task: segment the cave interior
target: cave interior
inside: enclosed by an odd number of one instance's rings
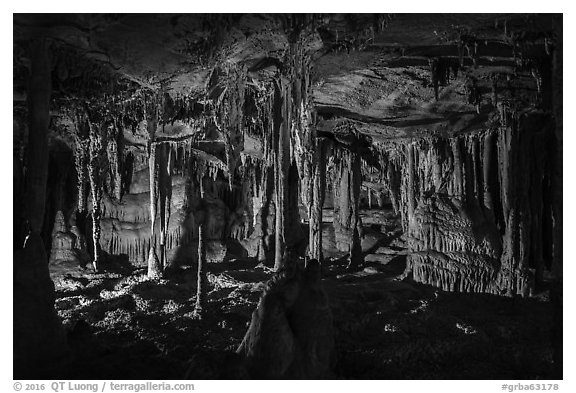
[[[455,14],[13,14],[13,210],[14,378],[121,379],[562,379],[562,14]]]

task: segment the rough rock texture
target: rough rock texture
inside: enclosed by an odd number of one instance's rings
[[[50,264],[56,264],[64,262],[79,266],[85,266],[89,261],[89,257],[86,250],[86,242],[76,223],[76,212],[74,211],[70,216],[68,225],[65,221],[64,215],[62,211],[58,211],[55,218],[52,235],[52,240],[51,251],[49,261]]]
[[[335,169],[333,173],[334,205],[334,226],[336,246],[339,250],[348,252],[350,256],[350,268],[357,268],[362,262],[360,242],[360,238],[362,234],[362,224],[360,220],[359,210],[360,187],[362,182],[361,165],[361,158],[357,150],[341,149],[335,155]]]
[[[551,146],[548,131],[551,120],[545,115],[537,112],[512,115],[506,112],[501,122],[492,129],[485,132],[446,138],[424,139],[399,143],[403,152],[388,161],[388,181],[392,186],[400,174],[402,180],[400,187],[390,187],[391,199],[401,201],[400,210],[404,228],[409,236],[412,253],[409,259],[406,274],[410,274],[418,281],[435,285],[447,290],[529,295],[534,285],[535,275],[541,276],[551,269],[550,262],[552,255],[542,244],[551,241],[548,234],[553,230],[554,224],[544,218],[551,213],[550,180],[544,168],[548,159],[530,160],[531,151],[541,146]],[[543,150],[544,157],[548,157],[549,150]]]
[[[312,176],[312,199],[309,203],[309,211],[308,215],[309,219],[309,255],[311,259],[322,261],[323,257],[322,250],[323,246],[322,239],[323,209],[326,186],[326,142],[321,139],[316,139],[316,150],[314,166],[314,172]]]
[[[65,296],[57,305],[65,314],[86,317],[89,322],[67,321],[76,344],[87,345],[86,330],[109,331],[129,326],[110,341],[139,341],[135,358],[153,341],[154,353],[166,354],[166,339],[149,336],[148,320],[161,325],[169,320],[195,324],[193,348],[203,347],[191,361],[189,377],[202,374],[202,358],[234,366],[239,358],[223,354],[238,344],[239,336],[208,349],[209,332],[226,337],[230,316],[214,321],[232,310],[241,310],[233,333],[242,332],[261,285],[272,271],[295,271],[294,276],[284,274],[263,297],[241,351],[255,377],[326,377],[330,343],[313,348],[331,333],[298,320],[329,319],[327,301],[317,283],[316,262],[300,273],[297,258],[319,260],[326,280],[356,284],[333,289],[332,310],[343,308],[337,334],[344,343],[357,332],[369,332],[367,341],[404,329],[412,322],[403,318],[398,329],[385,321],[387,310],[421,312],[402,296],[417,296],[410,290],[382,299],[380,291],[364,284],[402,290],[413,286],[427,292],[425,303],[437,290],[537,297],[548,289],[555,308],[555,366],[561,364],[562,216],[562,15],[521,14],[438,14],[375,14],[196,14],[192,15],[118,14],[14,15],[14,251],[19,256],[27,235],[50,256],[50,272]],[[50,332],[57,333],[57,321],[49,318],[52,297],[44,268],[26,270],[47,295],[41,312]],[[401,373],[383,369],[390,362],[409,372],[409,362],[371,355],[372,369],[389,376]],[[474,336],[471,347],[483,349],[484,336],[459,321],[445,332]],[[340,364],[355,370],[352,343]],[[17,291],[19,298],[37,297],[27,282]],[[132,280],[129,294],[115,285],[125,278]],[[180,338],[180,326],[161,328]],[[97,272],[87,272],[81,267],[91,260]],[[410,359],[414,346],[397,353]],[[404,271],[405,282],[391,284]],[[151,297],[141,297],[140,284]],[[375,375],[357,370],[349,375]],[[205,372],[217,377],[216,366]],[[457,294],[478,301],[483,297]],[[373,319],[372,311],[385,313]]]
[[[323,185],[319,183],[317,138],[334,139],[336,156],[351,153],[337,169],[335,236],[338,249],[350,252],[350,267],[361,266],[362,226],[355,212],[362,203],[383,205],[382,192],[389,192],[393,208],[403,216],[404,231],[420,231],[414,223],[423,190],[420,146],[404,149],[402,140],[425,141],[433,135],[452,140],[457,133],[469,134],[467,147],[452,147],[453,152],[444,152],[462,165],[454,165],[453,176],[465,183],[466,190],[457,187],[448,194],[467,206],[476,197],[485,211],[498,206],[496,183],[508,161],[496,164],[494,157],[508,160],[501,150],[508,142],[494,142],[496,136],[478,136],[495,129],[490,120],[498,113],[501,119],[527,111],[559,112],[558,96],[552,93],[554,69],[558,68],[557,29],[551,32],[555,16],[525,16],[468,15],[458,23],[452,15],[298,15],[274,16],[268,15],[149,17],[128,15],[108,18],[97,16],[58,16],[50,19],[54,25],[46,34],[66,41],[72,48],[55,48],[59,110],[57,125],[77,124],[73,139],[78,179],[78,211],[84,212],[86,169],[92,181],[92,222],[90,251],[97,260],[100,248],[110,255],[127,254],[130,261],[143,264],[154,244],[162,267],[169,266],[176,247],[189,246],[197,237],[197,224],[188,210],[196,198],[188,193],[193,172],[209,171],[218,189],[211,194],[222,202],[217,223],[207,224],[208,237],[233,238],[246,254],[267,262],[273,248],[275,265],[279,270],[287,251],[300,248],[304,236],[299,220],[309,221],[310,255],[320,259],[319,212]],[[518,249],[513,228],[525,228],[527,218],[518,218],[523,206],[502,206],[511,211],[494,212],[499,231],[509,233],[503,247],[505,277],[512,292],[526,292],[530,274],[520,261],[526,253]],[[404,160],[385,159],[391,165],[381,166],[381,185],[373,177],[374,166],[366,149],[350,142],[350,135],[366,139],[368,144],[397,143]],[[100,39],[83,41],[84,32],[58,28],[69,24],[88,23]],[[539,254],[548,253],[535,241],[531,253],[536,276],[545,276]],[[79,84],[66,59],[73,59],[95,81]],[[141,35],[162,37],[163,46],[153,39],[146,51],[133,38]],[[74,50],[92,53],[106,53],[112,68]],[[96,153],[104,157],[102,180],[94,178]],[[552,181],[554,217],[558,220],[558,180]],[[85,104],[90,103],[89,140],[83,128]],[[29,38],[24,21],[16,20],[19,40]],[[450,176],[450,163],[427,169],[441,172],[437,176]],[[471,197],[470,188],[484,187],[483,196]],[[120,55],[125,44],[134,48],[127,58]],[[74,92],[78,98],[70,105],[65,92]],[[510,151],[528,152],[511,141]],[[105,149],[97,148],[97,138],[108,141]],[[156,28],[142,33],[137,26],[152,25]],[[558,225],[553,225],[555,243],[559,245]],[[560,247],[553,246],[552,254],[557,262]],[[539,210],[537,198],[528,204]],[[184,69],[175,63],[189,61]],[[536,229],[526,229],[537,239]],[[550,172],[549,166],[534,171]],[[514,171],[514,158],[507,171]]]
[[[311,260],[303,271],[297,266],[278,274],[268,283],[256,309],[253,313],[249,328],[237,352],[244,357],[250,374],[255,379],[317,379],[330,377],[334,360],[334,342],[331,310],[320,280],[320,264],[315,260]]]

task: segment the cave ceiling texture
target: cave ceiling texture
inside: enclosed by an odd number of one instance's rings
[[[38,311],[14,321],[27,334],[15,344],[15,363],[43,362],[33,351],[38,344],[62,360],[83,307],[62,305],[99,280],[116,280],[124,276],[158,281],[163,286],[190,281],[191,316],[204,322],[219,305],[221,288],[240,288],[253,295],[262,289],[246,290],[270,278],[245,337],[243,323],[234,343],[250,378],[378,377],[354,373],[343,365],[349,358],[333,363],[333,336],[342,349],[342,321],[348,318],[334,306],[345,289],[337,286],[368,275],[387,277],[380,285],[418,292],[433,288],[448,293],[492,294],[499,298],[533,298],[547,290],[552,300],[561,297],[562,269],[562,14],[432,14],[13,14],[13,29],[15,302]],[[266,334],[255,333],[270,311],[273,294],[284,280],[299,282],[299,296],[284,295],[293,335],[271,341],[297,343],[271,348]],[[242,281],[236,270],[257,274],[257,279]],[[303,317],[313,322],[309,334],[299,328]],[[33,328],[29,318],[39,318],[46,329]],[[261,367],[266,356],[281,359]],[[555,341],[547,348],[559,359]],[[312,360],[296,365],[299,355]],[[259,298],[245,301],[254,309]],[[238,263],[224,271],[226,261]],[[538,377],[526,370],[525,378]]]

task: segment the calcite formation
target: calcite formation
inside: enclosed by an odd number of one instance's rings
[[[401,153],[382,146],[380,150],[391,152],[382,161],[388,168],[386,173],[390,186],[390,199],[399,202],[399,209],[412,252],[409,258],[406,274],[421,282],[435,285],[449,291],[480,292],[527,295],[533,287],[536,274],[542,275],[545,268],[543,261],[552,258],[551,254],[546,255],[543,246],[546,231],[551,231],[552,227],[543,227],[544,213],[553,211],[547,194],[551,193],[549,176],[543,170],[549,158],[530,160],[531,153],[540,146],[550,145],[550,137],[546,131],[550,125],[550,119],[541,113],[506,114],[493,128],[479,133],[458,135],[442,138],[426,138],[394,143]],[[523,176],[521,168],[530,169]],[[398,177],[403,179],[398,186]]]
[[[320,266],[317,260],[311,260],[305,269],[295,264],[290,265],[289,270],[284,270],[269,281],[256,309],[253,313],[249,328],[237,352],[243,357],[251,377],[257,379],[321,379],[331,377],[330,369],[334,361],[334,334],[332,326],[332,315],[325,292],[320,281]]]
[[[142,271],[151,286],[179,278],[188,267],[194,267],[194,289],[187,288],[198,324],[210,322],[210,278],[216,263],[251,264],[251,268],[279,274],[268,284],[239,351],[254,378],[319,378],[329,376],[333,349],[332,316],[320,280],[321,273],[342,268],[351,278],[379,270],[373,264],[406,263],[402,278],[451,291],[528,297],[543,288],[562,287],[562,15],[429,14],[383,15],[302,14],[286,15],[66,15],[14,15],[14,245],[18,302],[28,302],[47,322],[47,331],[62,343],[60,326],[53,312],[53,290],[44,261],[54,270],[68,268],[97,276],[120,270]],[[22,336],[18,338],[22,362],[33,355]],[[35,344],[49,336],[31,330]],[[26,274],[38,281],[38,291],[26,282]]]
[[[358,267],[362,261],[360,242],[360,238],[362,231],[362,226],[359,214],[359,203],[361,179],[361,171],[360,156],[358,151],[354,149],[339,149],[334,157],[333,188],[334,190],[334,226],[336,246],[339,250],[349,252],[350,256],[350,267]]]

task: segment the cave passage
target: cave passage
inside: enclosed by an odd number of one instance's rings
[[[14,14],[13,194],[14,198],[14,379],[562,379],[562,14],[175,14]]]

